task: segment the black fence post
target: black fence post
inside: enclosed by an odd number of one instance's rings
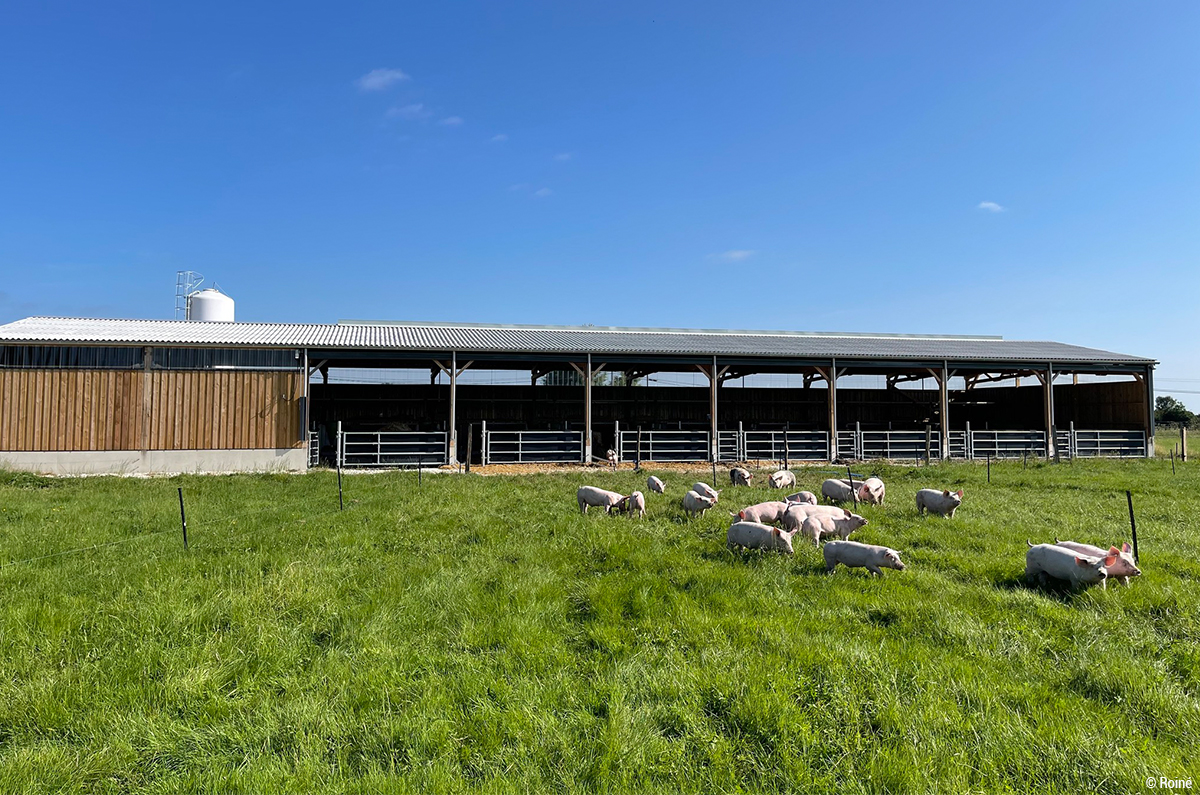
[[[987,456],[987,481],[990,485],[990,457],[991,459],[990,452]]]
[[[1131,492],[1126,490],[1133,545],[1133,552],[1135,564],[1139,562],[1138,541],[1137,542],[1136,525],[1134,511],[1132,500]]]
[[[184,549],[188,550],[188,542],[186,520],[182,490],[181,486],[178,490],[178,494],[181,517],[182,533]]]

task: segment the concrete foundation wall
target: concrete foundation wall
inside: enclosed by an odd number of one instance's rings
[[[20,452],[0,451],[0,467],[10,469],[58,475],[107,474],[148,474],[270,472],[302,472],[307,470],[307,449],[278,449],[106,451]]]

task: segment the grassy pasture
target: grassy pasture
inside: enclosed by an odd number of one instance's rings
[[[726,489],[716,510],[689,523],[677,501],[694,478],[667,472],[668,496],[648,494],[648,519],[577,514],[572,492],[585,482],[627,492],[645,484],[630,471],[495,477],[427,476],[420,490],[412,473],[346,477],[347,509],[339,514],[334,475],[60,480],[0,472],[0,563],[83,546],[119,543],[0,569],[0,792],[324,791],[328,792],[729,791],[792,792],[1144,792],[1146,776],[1195,777],[1200,735],[1200,565],[1196,519],[1200,509],[1200,465],[1191,461],[1172,478],[1168,461],[993,464],[990,486],[982,466],[964,463],[917,468],[862,465],[888,483],[888,504],[861,509],[871,522],[855,538],[897,547],[909,568],[874,580],[860,570],[826,576],[817,549],[798,544],[795,557],[725,551],[726,512],[769,497],[765,489]],[[1021,582],[1026,544],[1059,537],[1104,544],[1129,537],[1124,488],[1134,491],[1144,575],[1131,585],[1075,594],[1029,590]],[[962,487],[967,497],[955,520],[918,517],[911,494],[923,486]],[[191,550],[182,550],[175,488],[187,496]],[[823,471],[796,469],[800,488],[818,487]]]

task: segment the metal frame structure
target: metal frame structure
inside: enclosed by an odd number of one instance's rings
[[[853,375],[886,376],[888,387],[930,377],[938,384],[937,420],[930,423],[929,454],[959,450],[971,456],[989,446],[999,456],[1041,433],[1041,455],[1053,455],[1063,436],[1055,424],[1054,380],[1064,375],[1130,375],[1146,390],[1143,427],[1121,431],[1141,433],[1143,454],[1153,456],[1153,360],[1057,343],[963,336],[955,337],[660,329],[347,322],[321,325],[96,320],[79,318],[30,318],[0,327],[0,345],[164,346],[206,348],[294,349],[303,353],[305,371],[325,375],[330,367],[429,368],[432,380],[444,372],[449,380],[446,432],[446,462],[459,462],[458,381],[468,368],[537,371],[574,369],[581,377],[579,414],[583,427],[579,460],[594,462],[593,380],[598,373],[700,372],[708,379],[709,399],[705,458],[727,460],[731,450],[749,459],[745,431],[734,437],[719,427],[721,385],[731,378],[763,373],[801,374],[806,386],[820,380],[827,384],[828,420],[821,430],[841,453],[857,457],[878,450],[892,452],[900,438],[863,436],[876,431],[847,430],[839,421],[838,380]],[[1043,388],[1043,427],[1010,441],[1003,431],[968,431],[960,444],[951,427],[949,381],[964,378],[967,394],[980,385],[1009,379],[1036,378]],[[1133,437],[1087,436],[1092,431],[1067,432],[1067,455],[1139,449]],[[494,434],[485,444],[489,460],[497,453]],[[901,447],[927,446],[909,439]]]

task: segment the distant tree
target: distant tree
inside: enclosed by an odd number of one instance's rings
[[[1171,396],[1166,395],[1155,398],[1155,422],[1161,424],[1192,425],[1198,418],[1180,402]]]

